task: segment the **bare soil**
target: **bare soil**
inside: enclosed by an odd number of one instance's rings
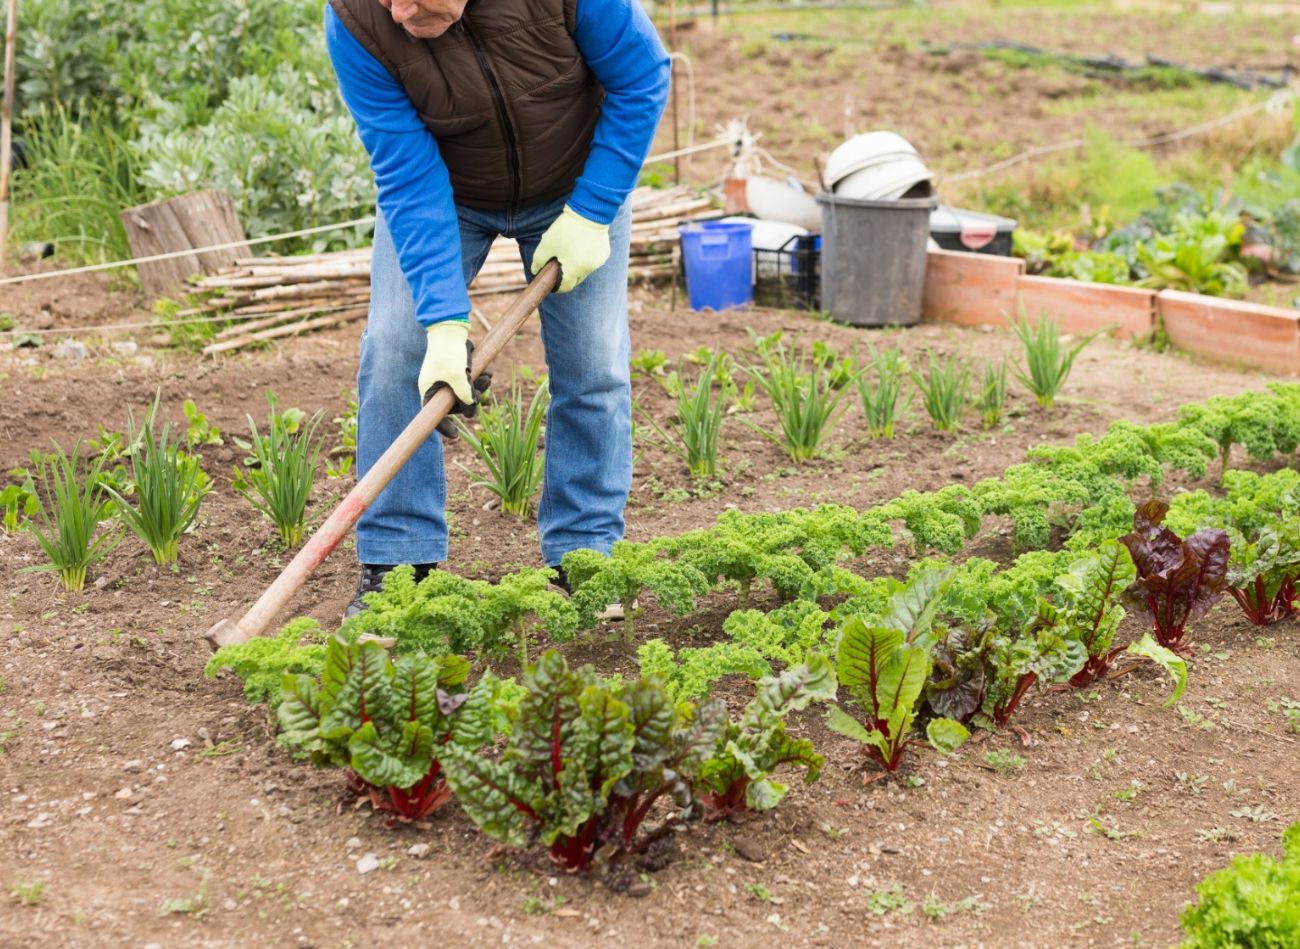
[[[1106,946],[1172,944],[1196,882],[1238,852],[1276,848],[1280,830],[1300,816],[1300,736],[1288,732],[1277,701],[1300,698],[1300,623],[1254,630],[1225,602],[1194,630],[1199,649],[1181,711],[1162,708],[1169,686],[1145,668],[1083,692],[1031,692],[1018,718],[1031,744],[1003,731],[942,758],[918,751],[903,779],[866,783],[861,752],[809,714],[794,723],[828,758],[824,777],[754,822],[693,827],[678,838],[682,856],[629,897],[500,852],[452,805],[426,829],[387,830],[367,807],[340,806],[342,777],[295,762],[277,747],[264,709],[246,703],[237,679],[203,679],[204,631],[220,616],[238,616],[288,561],[270,526],[228,487],[247,413],[263,420],[268,388],[284,405],[341,416],[356,373],[359,328],[344,328],[213,361],[165,348],[149,327],[89,336],[88,358],[54,354],[58,329],[151,322],[146,301],[95,274],[0,289],[0,305],[24,330],[52,330],[44,347],[0,352],[0,469],[25,465],[30,452],[119,429],[157,394],[173,420],[188,397],[226,434],[226,445],[202,449],[216,486],[174,572],[155,568],[140,543],[126,539],[77,595],[60,593],[50,575],[19,572],[41,556],[29,535],[0,536],[0,853],[0,945],[356,946],[397,944],[702,945]],[[1076,136],[1089,120],[1118,135],[1165,131],[1201,118],[1194,96],[1146,111],[1102,80],[1056,70],[1017,70],[966,51],[934,56],[917,45],[1013,38],[1063,52],[1163,55],[1193,64],[1277,69],[1300,22],[1290,6],[1265,19],[1160,6],[1124,13],[941,6],[945,15],[908,21],[826,13],[822,43],[778,41],[779,21],[729,19],[680,34],[696,68],[697,137],[746,113],[774,157],[811,180],[814,156],[851,130],[895,126],[945,172],[985,164],[1034,145]],[[707,525],[728,505],[759,512],[829,501],[865,507],[900,493],[995,476],[1037,442],[1064,442],[1116,420],[1165,421],[1186,401],[1262,387],[1268,379],[1100,339],[1083,352],[1059,409],[1045,416],[1015,384],[1005,426],[939,437],[914,407],[894,442],[866,441],[859,407],[851,405],[820,460],[795,467],[776,446],[734,420],[723,432],[724,473],[715,487],[697,488],[674,455],[640,432],[627,535],[636,541]],[[1015,352],[1009,335],[936,326],[869,332],[770,309],[701,315],[670,306],[667,291],[644,291],[633,303],[634,348],[664,350],[672,364],[701,345],[743,352],[752,331],[827,342],[841,351],[900,343],[914,358],[960,351],[975,365]],[[532,524],[498,513],[457,463],[474,464],[463,444],[448,450],[453,569],[483,578],[539,562]],[[335,624],[356,580],[349,543],[318,571],[286,612]],[[735,597],[718,593],[698,616],[682,619],[649,604],[640,631],[681,644],[715,638]],[[625,674],[636,667],[630,646],[568,644],[569,659]],[[511,365],[543,368],[536,330],[528,329],[501,358],[498,381]],[[637,405],[662,422],[672,409],[657,379],[637,378]],[[322,479],[312,500],[311,527],[320,523],[351,482]],[[902,574],[910,558],[901,548],[854,565],[865,572]],[[1007,557],[1007,535],[995,524],[975,545],[981,554]],[[1219,141],[1225,162],[1239,161],[1264,132]],[[1023,756],[1024,770],[999,773],[983,757],[993,749]],[[28,906],[9,888],[44,880],[40,899]],[[743,704],[746,684],[726,681],[725,698]],[[697,158],[692,175],[707,181],[717,166]],[[362,875],[356,863],[373,853],[382,867]],[[762,397],[750,421],[772,426]],[[907,904],[884,908],[895,886]]]
[[[40,556],[30,536],[0,536],[6,595],[0,603],[0,846],[9,856],[0,884],[46,881],[36,905],[0,897],[0,945],[198,945],[555,944],[727,945],[1098,946],[1171,943],[1195,881],[1239,851],[1275,848],[1282,827],[1300,817],[1299,738],[1287,733],[1275,700],[1300,697],[1300,627],[1252,630],[1224,603],[1195,632],[1200,645],[1182,714],[1162,707],[1168,684],[1143,669],[1084,693],[1032,693],[1019,719],[1033,746],[1004,731],[943,759],[918,751],[905,779],[864,783],[861,752],[808,714],[794,724],[828,756],[821,782],[795,788],[781,808],[747,824],[698,826],[679,836],[681,858],[647,878],[649,897],[635,898],[501,853],[452,805],[426,829],[387,830],[367,807],[340,807],[342,777],[293,761],[277,747],[264,708],[247,705],[237,679],[203,679],[204,631],[217,617],[238,615],[287,560],[268,525],[228,488],[245,412],[264,419],[264,389],[275,388],[282,405],[342,414],[358,359],[356,327],[289,341],[272,349],[212,361],[143,344],[128,355],[93,341],[88,360],[54,357],[51,346],[0,353],[0,466],[23,465],[29,450],[118,428],[158,392],[173,419],[188,396],[227,434],[227,446],[204,449],[204,464],[217,483],[175,572],[155,568],[141,544],[125,540],[78,595],[59,593],[51,576],[18,572]],[[733,421],[724,431],[725,472],[717,489],[695,490],[680,461],[641,437],[627,535],[638,540],[706,525],[729,505],[757,511],[832,501],[864,507],[902,491],[994,476],[1034,444],[1102,430],[1111,419],[1168,420],[1181,402],[1261,387],[1267,379],[1100,339],[1083,352],[1058,411],[1043,415],[1017,386],[1004,428],[938,437],[914,408],[895,442],[867,443],[856,405],[842,418],[824,458],[797,468],[761,436]],[[634,348],[663,349],[671,362],[703,345],[744,351],[750,330],[830,343],[842,352],[899,342],[910,354],[964,352],[975,363],[1013,352],[1009,335],[936,326],[875,332],[816,321],[805,314],[758,309],[714,315],[669,308],[666,292],[644,292],[633,305]],[[453,568],[483,578],[539,560],[530,524],[484,508],[488,496],[454,463],[449,469]],[[291,611],[335,624],[356,579],[350,551],[341,548],[294,600]],[[680,644],[714,637],[735,597],[719,593],[703,614],[683,620],[649,605],[640,629]],[[569,644],[564,651],[607,672],[634,670],[630,646]],[[124,319],[141,305],[92,276],[76,291]],[[542,368],[539,341],[530,328],[499,364]],[[658,381],[637,380],[637,403],[661,421],[671,410]],[[323,479],[312,502],[313,527],[349,485]],[[909,559],[902,549],[857,565],[865,571],[901,574]],[[995,748],[1023,756],[1024,770],[1001,775],[983,760]],[[875,913],[871,896],[898,886],[911,906]],[[0,307],[27,319],[34,305],[0,291]],[[1007,551],[997,529],[978,541],[980,552]],[[373,853],[383,866],[361,875],[356,862]],[[744,683],[725,682],[725,696],[745,702]],[[753,422],[774,422],[761,397]],[[471,464],[464,445],[450,459]]]

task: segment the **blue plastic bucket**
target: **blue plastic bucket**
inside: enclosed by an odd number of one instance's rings
[[[753,299],[752,225],[746,223],[713,221],[687,224],[679,227],[690,307],[696,311],[708,308],[719,310],[749,304]]]

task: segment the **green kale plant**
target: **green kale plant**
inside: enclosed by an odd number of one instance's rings
[[[577,609],[578,625],[588,630],[597,626],[599,613],[614,603],[621,603],[625,612],[624,639],[629,643],[634,641],[635,620],[640,611],[639,600],[644,590],[653,592],[660,606],[670,608],[682,616],[693,610],[696,599],[710,592],[709,579],[691,564],[661,557],[659,546],[621,541],[614,544],[609,555],[586,549],[572,551],[564,556],[561,564],[573,589],[571,601]]]
[[[268,702],[273,708],[280,703],[282,683],[286,672],[318,676],[324,668],[326,653],[325,636],[316,620],[300,617],[288,622],[275,637],[258,636],[239,644],[224,646],[216,651],[205,666],[205,675],[212,678],[227,668],[244,681],[245,696],[252,703]]]

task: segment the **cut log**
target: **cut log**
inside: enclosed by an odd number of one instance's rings
[[[203,190],[123,210],[120,215],[133,257],[143,257],[246,240],[229,194],[218,190]],[[192,275],[215,273],[218,269],[230,267],[248,251],[244,248],[236,247],[225,250],[189,254],[138,265],[142,288],[151,295],[164,295],[178,290]]]

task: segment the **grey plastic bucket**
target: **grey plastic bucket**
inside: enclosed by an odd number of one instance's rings
[[[915,325],[921,317],[931,211],[939,204],[936,198],[909,198],[892,201],[858,200],[821,192],[817,197],[822,213],[821,305],[836,321],[859,326]]]

